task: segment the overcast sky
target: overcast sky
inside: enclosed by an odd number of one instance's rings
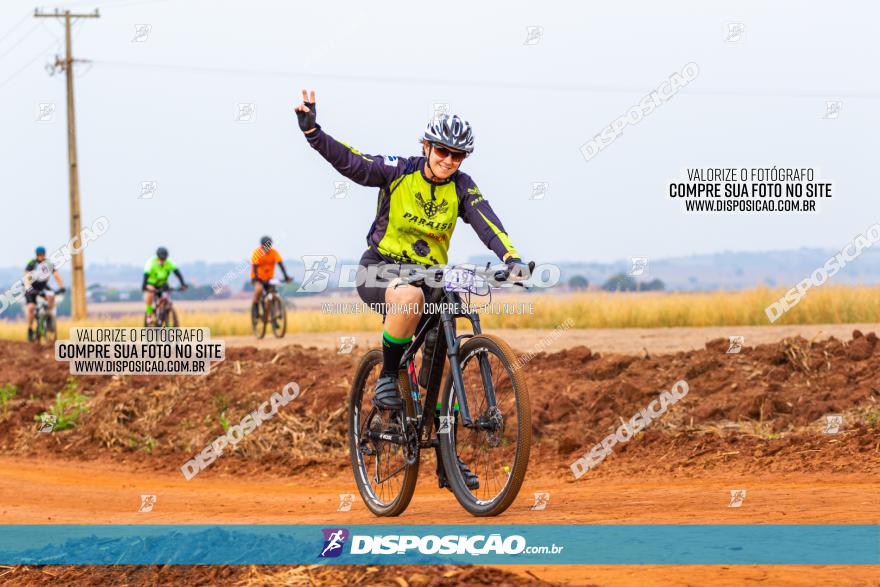
[[[375,210],[376,189],[353,186],[347,197],[333,200],[334,182],[343,179],[303,140],[292,111],[304,86],[317,89],[319,121],[326,131],[367,153],[413,155],[434,103],[448,103],[474,125],[477,152],[462,165],[489,200],[518,248],[528,260],[609,261],[643,254],[654,258],[730,250],[794,249],[803,246],[838,248],[880,218],[876,177],[880,125],[876,4],[864,2],[440,2],[287,2],[180,0],[100,0],[58,5],[85,12],[100,5],[101,19],[80,20],[75,27],[75,56],[94,63],[77,65],[76,102],[83,221],[106,216],[111,229],[86,250],[86,262],[141,263],[162,243],[178,262],[233,260],[247,255],[263,233],[273,235],[283,255],[324,254],[357,259]],[[45,69],[64,38],[60,21],[31,18],[34,3],[4,0],[0,5],[0,179],[2,190],[0,266],[23,265],[37,243],[53,249],[68,240],[68,188],[64,75],[48,76]],[[819,203],[818,214],[687,214],[666,195],[666,182],[699,165],[814,167],[834,184],[833,199]],[[698,78],[588,162],[578,148],[690,61],[700,65]],[[486,251],[469,226],[459,223],[449,256],[459,260]],[[255,104],[255,121],[235,121],[239,103]],[[57,105],[53,122],[36,120],[40,102]],[[550,184],[544,199],[529,199],[532,181]],[[828,99],[842,101],[838,118],[825,118]],[[157,182],[154,198],[139,198],[143,181]],[[728,23],[743,23],[743,34],[731,41]],[[526,43],[529,26],[542,26],[538,40]],[[139,38],[135,25],[149,25]]]

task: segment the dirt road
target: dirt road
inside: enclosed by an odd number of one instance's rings
[[[401,518],[383,520],[373,517],[357,499],[350,512],[338,512],[339,494],[357,493],[348,474],[315,478],[204,476],[187,482],[180,475],[137,472],[118,465],[4,458],[0,460],[0,513],[4,523],[23,524],[67,523],[132,524],[225,523],[229,524],[382,523],[405,524],[436,523],[486,524],[466,514],[446,490],[437,490],[432,475],[423,475],[411,506]],[[605,479],[598,481],[561,482],[554,476],[529,477],[517,501],[496,523],[590,523],[594,524],[675,523],[880,523],[877,478],[855,475],[823,476],[797,474],[784,479],[770,474],[748,478],[722,473],[696,479]],[[589,566],[501,566],[498,568],[525,578],[565,584],[698,584],[737,585],[749,580],[775,585],[833,583],[868,584],[877,577],[877,568],[778,566]],[[551,491],[550,503],[545,511],[531,511],[533,492]],[[728,508],[730,488],[748,488],[747,498],[740,508]],[[138,513],[142,493],[158,496],[153,512]]]
[[[337,520],[349,524],[363,523],[450,524],[487,523],[466,513],[447,490],[437,489],[432,467],[423,468],[415,498],[405,514],[395,519],[377,519],[361,504],[350,473],[291,476],[199,476],[190,481],[171,473],[150,473],[101,462],[73,463],[60,460],[1,458],[0,469],[0,513],[5,523],[26,524],[63,523],[67,524],[198,523],[317,524]],[[502,523],[660,524],[665,523],[857,523],[880,524],[879,481],[867,475],[765,475],[745,476],[717,472],[710,476],[682,479],[660,477],[651,479],[613,478],[573,481],[547,475],[528,477],[515,504],[495,521]],[[531,511],[534,492],[550,492],[550,505],[543,511]],[[730,489],[748,489],[743,508],[729,508]],[[157,495],[157,504],[151,513],[138,513],[141,494]],[[355,493],[356,501],[350,512],[337,512],[340,494]]]

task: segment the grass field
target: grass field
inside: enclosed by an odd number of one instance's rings
[[[534,313],[524,315],[483,313],[481,319],[485,328],[556,328],[571,319],[571,328],[636,328],[764,325],[770,324],[765,311],[766,306],[786,293],[780,289],[757,288],[735,292],[681,293],[620,293],[592,292],[559,295],[549,294],[532,294],[498,297],[492,303],[531,304]],[[806,324],[873,323],[880,322],[880,287],[853,287],[839,286],[813,289],[797,304],[774,324]],[[377,316],[369,312],[358,314],[327,314],[316,308],[288,312],[288,332],[307,332],[360,331],[376,329],[379,323]],[[242,311],[202,312],[180,312],[182,325],[208,327],[215,336],[251,334],[247,302],[242,302]],[[142,316],[132,316],[115,319],[89,319],[80,326],[141,326]],[[0,338],[18,340],[26,339],[24,324],[20,321],[0,321]],[[71,322],[61,319],[59,337],[66,339]]]

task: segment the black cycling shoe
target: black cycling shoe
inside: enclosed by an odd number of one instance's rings
[[[400,396],[397,377],[392,375],[381,375],[376,383],[372,404],[379,409],[388,410],[401,410],[404,406],[403,400]]]
[[[30,328],[29,327],[27,335],[28,341],[29,342],[33,342],[35,335],[34,330]]]
[[[478,489],[480,486],[478,478],[458,456],[456,456],[458,466],[465,480],[465,483],[468,489],[473,490]],[[451,492],[451,487],[448,482],[442,464],[439,464],[437,473],[439,486],[441,488],[448,488]]]

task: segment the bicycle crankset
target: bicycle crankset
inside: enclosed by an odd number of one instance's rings
[[[404,445],[404,460],[408,466],[414,465],[418,461],[420,448],[419,445],[418,433],[413,423],[407,423],[405,430],[406,430],[405,437],[406,441]]]

